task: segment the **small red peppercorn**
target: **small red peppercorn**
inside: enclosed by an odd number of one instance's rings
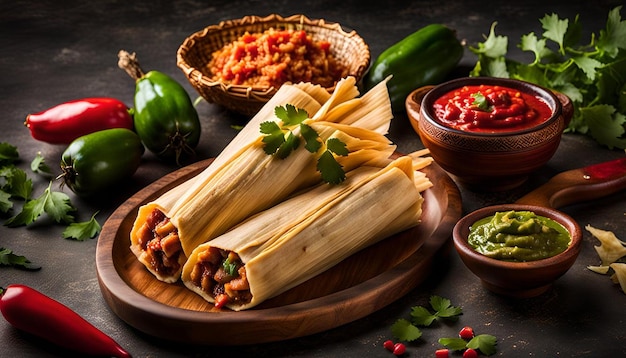
[[[474,332],[472,328],[468,326],[465,326],[460,330],[459,335],[460,338],[465,340],[469,340],[473,338],[474,336]]]
[[[465,358],[478,358],[478,354],[477,351],[471,348],[469,348],[465,350],[462,357]]]
[[[383,344],[383,347],[390,351],[393,351],[394,349],[394,342],[390,340],[386,340]]]
[[[406,346],[402,343],[396,343],[393,348],[393,354],[397,356],[403,355],[406,351]]]
[[[435,357],[438,358],[449,358],[449,350],[447,349],[439,349],[435,351]]]

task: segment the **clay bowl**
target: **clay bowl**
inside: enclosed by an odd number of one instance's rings
[[[562,134],[572,116],[573,106],[568,97],[527,82],[501,78],[477,77],[468,77],[449,81],[436,86],[427,86],[414,90],[406,99],[406,108],[411,124],[420,137],[423,145],[429,149],[434,160],[463,186],[471,190],[480,191],[500,191],[512,189],[524,183],[530,174],[542,166],[553,156],[559,145]],[[549,120],[524,130],[497,133],[481,132],[469,132],[448,127],[436,119],[433,106],[435,100],[449,91],[468,85],[481,85],[479,84],[504,86],[535,95],[547,103],[552,111]]]
[[[576,260],[581,250],[582,238],[582,232],[576,221],[569,216],[557,210],[540,206],[516,204],[502,204],[479,209],[465,216],[458,221],[453,230],[453,239],[455,248],[464,264],[480,279],[483,286],[493,292],[501,295],[519,298],[527,298],[537,296],[547,291],[556,280],[567,272]],[[569,231],[571,238],[570,244],[565,251],[549,258],[533,261],[520,262],[504,261],[488,257],[474,250],[467,241],[471,225],[481,219],[499,212],[512,210],[520,211],[525,210],[532,211],[538,215],[547,217],[560,223]]]

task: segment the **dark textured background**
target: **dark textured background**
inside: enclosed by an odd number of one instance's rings
[[[524,55],[514,48],[522,34],[541,31],[538,19],[553,12],[570,19],[579,14],[586,33],[603,29],[608,11],[622,1],[517,1],[513,2],[459,1],[285,1],[67,1],[3,1],[0,5],[0,140],[18,146],[24,170],[39,151],[55,169],[65,147],[34,141],[22,124],[27,114],[40,111],[67,100],[91,96],[113,96],[131,105],[135,84],[117,65],[117,52],[121,49],[136,52],[144,69],[164,71],[182,83],[194,99],[197,95],[176,66],[176,51],[184,38],[208,25],[243,16],[277,13],[285,16],[300,13],[312,18],[324,18],[356,30],[369,44],[373,59],[389,46],[426,24],[440,22],[457,29],[458,36],[473,46],[487,34],[493,21],[498,21],[497,33],[510,37],[510,53],[520,58]],[[329,331],[290,341],[244,347],[200,347],[173,345],[150,338],[125,324],[112,313],[101,296],[96,277],[94,258],[97,239],[81,242],[61,239],[62,226],[35,225],[27,228],[0,228],[0,247],[7,247],[43,266],[42,271],[32,272],[0,267],[0,286],[24,282],[71,307],[138,357],[196,356],[269,357],[391,357],[381,343],[391,337],[390,327],[398,318],[406,318],[412,306],[425,305],[432,294],[447,297],[465,310],[460,322],[424,329],[422,338],[408,346],[408,357],[433,357],[439,337],[453,337],[462,325],[472,325],[477,332],[498,336],[498,357],[612,357],[626,354],[625,295],[605,277],[591,273],[584,267],[599,263],[593,246],[597,243],[586,230],[582,253],[574,267],[547,293],[534,299],[514,300],[497,296],[485,291],[452,251],[429,280],[393,304],[365,318]],[[567,134],[553,159],[522,187],[508,193],[488,194],[462,191],[464,212],[492,204],[512,201],[561,171],[620,157],[625,153],[602,148],[586,137]],[[102,224],[113,210],[139,189],[175,169],[146,154],[142,166],[129,184],[109,194],[107,201],[89,202],[70,196],[79,210],[79,220],[86,220],[99,209],[98,219]],[[626,194],[622,192],[611,197],[562,208],[583,226],[588,224],[614,232],[625,241]],[[202,101],[198,107],[204,129],[196,160],[215,156],[236,133],[231,124],[242,124],[246,119]],[[0,357],[69,356],[66,352],[16,330],[3,321],[0,325]],[[390,137],[405,153],[422,147],[402,113],[393,122]],[[466,75],[476,58],[467,50],[457,75]],[[35,186],[41,191],[47,180],[35,179]]]

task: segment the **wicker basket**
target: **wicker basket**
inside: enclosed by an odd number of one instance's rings
[[[338,61],[348,68],[348,74],[355,77],[359,81],[369,66],[370,58],[369,47],[355,31],[346,32],[338,23],[330,23],[323,20],[312,20],[302,15],[294,15],[286,18],[275,14],[266,17],[248,16],[235,20],[224,21],[216,25],[212,25],[191,35],[182,43],[177,52],[177,64],[200,95],[209,102],[220,104],[233,111],[250,116],[256,114],[259,110],[278,90],[274,87],[254,87],[228,84],[214,81],[207,67],[213,52],[234,41],[246,32],[255,33],[264,31],[270,28],[281,29],[303,29],[312,36],[313,40],[325,40],[331,42],[331,52]],[[326,88],[330,93],[334,88]]]

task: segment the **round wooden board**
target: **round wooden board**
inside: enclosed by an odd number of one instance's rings
[[[240,345],[285,340],[312,334],[340,326],[371,314],[401,297],[425,280],[437,253],[449,239],[454,225],[462,215],[460,191],[449,176],[434,162],[424,170],[434,185],[424,193],[422,222],[419,226],[388,238],[355,254],[331,269],[298,286],[247,311],[218,310],[180,283],[169,284],[158,281],[131,253],[129,235],[139,207],[200,172],[210,164],[210,159],[187,166],[167,175],[140,191],[120,206],[103,225],[96,251],[96,267],[102,294],[114,313],[130,325],[147,334],[167,340],[195,344],[218,345]]]

